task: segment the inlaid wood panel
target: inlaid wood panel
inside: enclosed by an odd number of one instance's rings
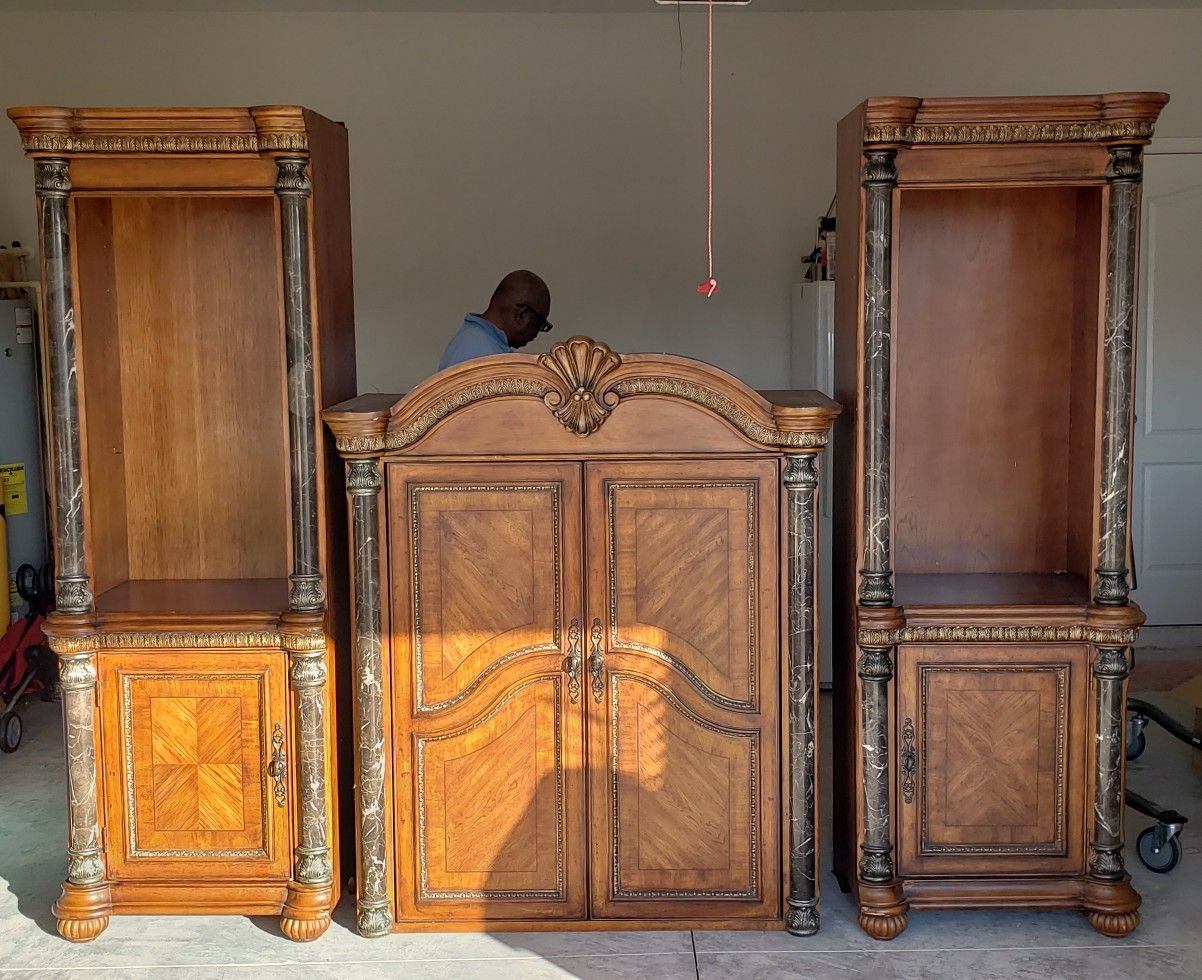
[[[559,677],[543,677],[514,689],[480,719],[453,733],[416,736],[419,901],[454,899],[544,901],[559,903],[567,901],[565,784],[569,776],[565,768],[562,683]]]
[[[416,467],[406,482],[397,481],[393,504],[405,517],[410,588],[402,621],[408,623],[413,654],[415,706],[420,713],[451,707],[476,688],[493,672],[521,656],[554,653],[559,650],[566,626],[562,601],[564,506],[563,476],[579,481],[579,467],[557,467],[548,481],[507,480],[502,467],[482,472],[480,481],[467,480],[461,466],[450,479],[439,478],[430,467]],[[574,527],[579,525],[578,510],[570,515]]]
[[[663,659],[709,699],[727,708],[755,709],[759,694],[759,600],[758,566],[772,555],[761,556],[760,493],[776,480],[774,463],[759,461],[753,464],[711,464],[680,480],[614,478],[605,481],[603,505],[609,541],[590,542],[591,548],[605,547],[609,557],[605,601],[609,615],[609,641],[613,647]],[[681,475],[691,472],[686,463]]]
[[[162,653],[102,655],[101,684],[107,755],[118,775],[108,783],[109,827],[119,847],[110,848],[110,869],[116,876],[170,878],[184,862],[191,876],[240,877],[267,872],[288,876],[287,798],[289,793],[286,745],[287,712],[283,654],[238,652],[182,657]],[[273,763],[278,748],[285,766],[278,781]]]
[[[901,761],[899,777],[903,863],[910,872],[950,870],[969,863],[1018,871],[1063,870],[1081,866],[1083,859],[1081,798],[1068,789],[1083,774],[1085,648],[1076,646],[1029,646],[1016,644],[962,648],[903,646],[897,734]]]
[[[390,465],[387,472],[390,532],[392,547],[395,737],[398,917],[402,920],[570,918],[585,916],[585,817],[582,665],[569,677],[568,656],[573,636],[579,641],[582,608],[580,464],[403,464]]]
[[[587,525],[591,866],[592,916],[601,917],[720,915],[729,918],[779,915],[780,866],[778,589],[773,550],[779,546],[777,468],[775,460],[708,460],[703,462],[586,464],[586,512],[592,518]]]

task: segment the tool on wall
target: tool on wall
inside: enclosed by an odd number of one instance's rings
[[[666,6],[705,5],[707,17],[707,277],[695,288],[698,293],[710,298],[721,290],[714,274],[713,222],[714,210],[714,160],[713,89],[714,33],[713,17],[715,6],[747,6],[752,0],[656,0],[657,4]]]

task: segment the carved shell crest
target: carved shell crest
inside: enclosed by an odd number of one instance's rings
[[[566,428],[580,436],[586,436],[597,430],[618,403],[619,397],[605,380],[622,362],[606,345],[586,338],[573,338],[554,347],[539,358],[539,364],[555,375],[554,388],[544,396],[544,402]]]

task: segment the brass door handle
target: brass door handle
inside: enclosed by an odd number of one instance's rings
[[[575,704],[579,700],[581,688],[580,679],[582,660],[580,647],[581,633],[579,620],[575,618],[571,622],[568,632],[569,648],[568,653],[563,662],[562,668],[568,677],[567,685],[571,703]]]
[[[603,631],[601,621],[599,618],[593,620],[591,631],[592,648],[589,666],[592,681],[592,689],[594,700],[598,703],[602,702],[605,690],[604,663],[604,653],[602,645]]]
[[[274,727],[272,738],[273,749],[272,758],[267,768],[268,773],[274,782],[274,798],[277,806],[283,807],[286,803],[287,793],[287,764],[284,746],[284,736],[281,726],[277,723]]]

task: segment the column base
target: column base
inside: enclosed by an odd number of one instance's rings
[[[83,943],[92,941],[108,927],[112,910],[110,889],[106,882],[89,885],[77,885],[68,881],[63,883],[60,897],[52,906],[52,913],[56,916],[58,933],[70,942]]]
[[[1122,938],[1133,932],[1140,923],[1139,908],[1142,900],[1130,883],[1130,876],[1125,874],[1122,879],[1112,881],[1093,878],[1086,879],[1082,907],[1090,924],[1101,934],[1110,938]]]
[[[817,898],[806,900],[796,900],[788,898],[785,919],[785,928],[792,935],[800,937],[812,936],[818,932],[820,922],[819,903]]]
[[[380,938],[391,934],[393,926],[393,920],[387,904],[380,906],[367,906],[359,903],[356,912],[357,926],[359,934],[365,938]]]
[[[305,884],[291,881],[288,887],[287,897],[281,914],[280,927],[283,934],[293,942],[310,942],[320,937],[330,927],[333,904],[333,884]]]
[[[882,884],[859,881],[856,889],[859,908],[859,924],[862,930],[872,938],[881,941],[893,940],[907,928],[909,906],[903,897],[900,882]]]

